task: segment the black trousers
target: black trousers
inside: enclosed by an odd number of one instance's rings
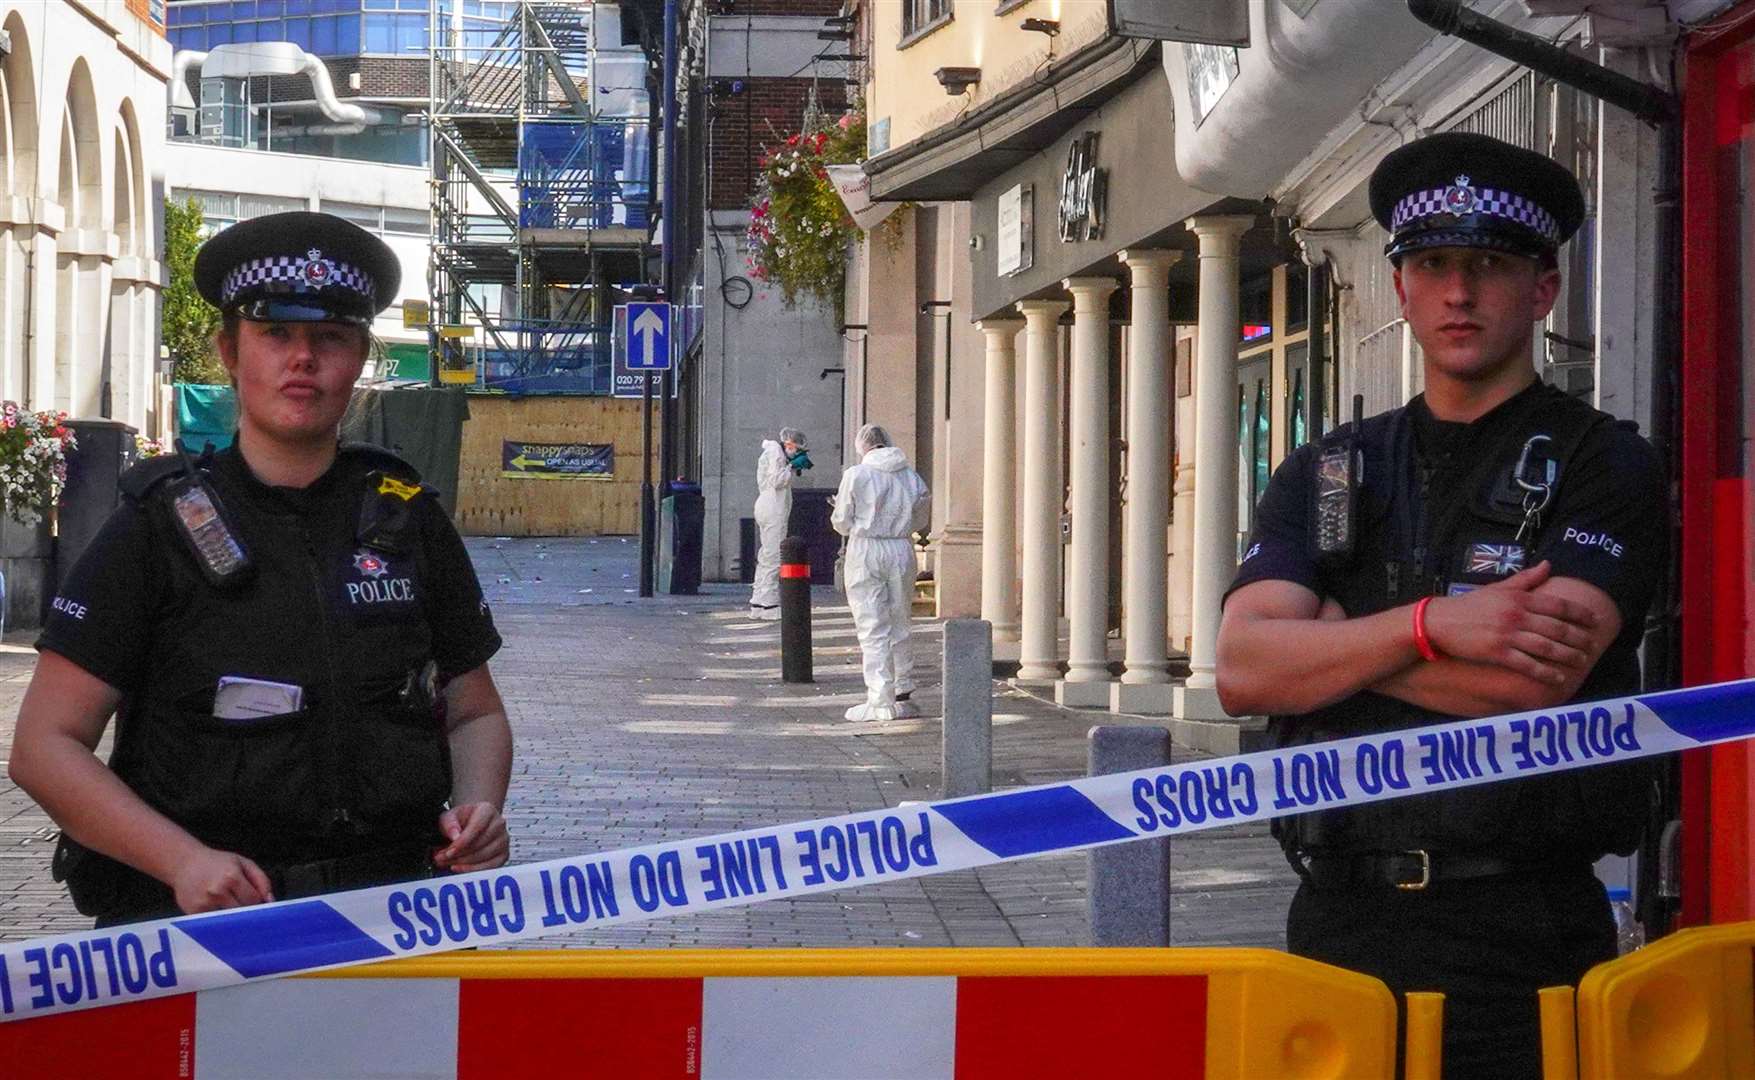
[[[1616,956],[1616,930],[1603,886],[1587,869],[1536,877],[1497,877],[1438,883],[1419,893],[1383,887],[1316,890],[1306,882],[1295,896],[1288,916],[1287,939],[1290,952],[1382,979],[1395,995],[1405,1029],[1405,994],[1412,990],[1444,993],[1443,1063],[1446,1080],[1541,1078],[1538,989],[1576,983],[1590,967]],[[1405,1035],[1398,1029],[1398,1061]]]

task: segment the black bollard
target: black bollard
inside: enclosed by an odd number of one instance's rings
[[[779,577],[780,622],[782,651],[782,678],[785,683],[813,683],[811,603],[811,573],[805,539],[789,536],[782,541]]]

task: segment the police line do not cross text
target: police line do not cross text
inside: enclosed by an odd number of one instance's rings
[[[326,896],[168,919],[0,946],[0,1020],[26,1018],[379,960],[524,940],[567,931],[705,911],[1259,820],[1630,760],[1755,736],[1755,679],[1484,719],[1466,720],[1194,763],[748,830]]]

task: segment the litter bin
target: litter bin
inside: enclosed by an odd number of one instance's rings
[[[80,555],[100,530],[120,501],[119,478],[135,457],[134,428],[119,420],[67,420],[76,437],[76,448],[68,454],[67,479],[58,511],[55,557],[58,582],[63,582]]]
[[[830,520],[832,509],[827,501],[836,493],[834,489],[794,487],[792,509],[789,521],[789,535],[803,538],[807,544],[812,585],[832,585],[834,581],[834,565],[841,547],[841,537],[834,529]]]
[[[704,520],[704,499],[699,484],[672,483],[670,495],[660,502],[656,588],[658,592],[671,595],[694,595],[700,590]]]

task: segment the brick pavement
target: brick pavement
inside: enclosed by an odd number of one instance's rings
[[[516,861],[529,861],[880,807],[936,797],[939,767],[938,624],[917,619],[915,645],[925,719],[849,724],[840,712],[862,698],[856,637],[845,605],[828,589],[816,591],[814,685],[792,686],[779,682],[778,626],[746,619],[747,587],[709,584],[701,597],[636,598],[637,544],[621,538],[528,540],[474,538],[468,544],[507,645],[492,664],[516,733],[516,754],[508,810]],[[1078,853],[616,928],[585,930],[542,940],[543,945],[587,946],[1084,945],[1085,856]],[[1177,943],[1282,946],[1284,912],[1295,882],[1263,825],[1210,831],[1177,840],[1173,855],[1173,937]],[[0,939],[15,939],[84,926],[48,876],[49,822],[26,797],[0,775]],[[994,766],[996,787],[1082,776],[1088,728],[1108,714],[1068,711],[996,683]],[[0,644],[0,751],[5,751],[33,657],[26,647]]]

